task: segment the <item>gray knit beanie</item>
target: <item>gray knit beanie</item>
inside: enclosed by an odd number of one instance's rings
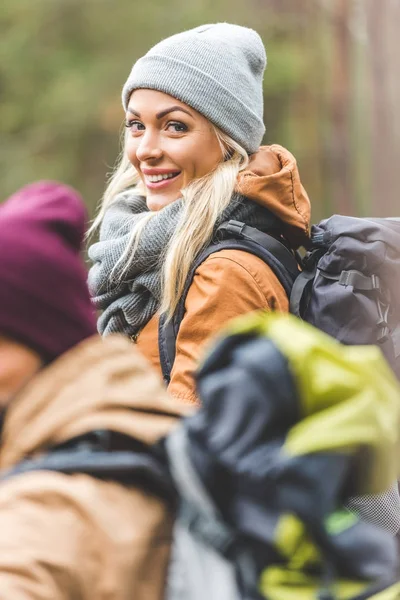
[[[258,150],[265,130],[263,119],[263,91],[262,86],[263,74],[266,64],[266,53],[260,36],[253,30],[241,26],[222,23],[201,26],[172,36],[155,45],[147,54],[136,62],[123,88],[122,99],[125,111],[132,91],[141,88],[148,88],[160,91],[172,96],[190,106],[202,114],[243,147],[251,154]]]

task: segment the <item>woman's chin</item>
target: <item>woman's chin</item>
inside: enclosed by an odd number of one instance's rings
[[[146,199],[146,203],[149,210],[153,212],[156,212],[179,199],[181,197],[181,193],[171,194],[150,194],[148,189]]]

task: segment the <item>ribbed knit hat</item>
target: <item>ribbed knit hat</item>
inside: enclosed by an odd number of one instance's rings
[[[262,85],[263,75],[266,64],[266,53],[260,36],[254,31],[245,27],[224,23],[205,25],[177,34],[162,41],[156,45],[143,57],[136,62],[123,88],[122,96],[123,106],[126,111],[132,90],[143,88],[154,89],[168,94],[197,110],[241,145],[251,154],[259,148],[265,129],[263,121],[263,90]]]
[[[47,362],[52,360],[82,340],[96,333],[95,317],[86,283],[87,274],[80,252],[85,226],[86,212],[80,197],[69,187],[53,182],[38,182],[21,189],[0,207],[0,333],[20,342],[34,350]]]

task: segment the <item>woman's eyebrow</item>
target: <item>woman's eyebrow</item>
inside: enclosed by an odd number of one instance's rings
[[[189,111],[182,107],[176,105],[168,108],[156,114],[156,118],[159,119],[163,118],[165,116],[171,112],[178,111],[184,112],[193,118],[193,115]],[[130,113],[140,118],[142,118],[141,117],[140,113],[134,110],[130,107],[128,107],[126,111]]]
[[[138,117],[139,119],[140,117],[140,113],[139,113],[135,111],[130,107],[127,108],[127,112],[128,112]]]
[[[170,113],[170,112],[179,111],[183,112],[187,114],[192,117],[194,116],[189,111],[184,108],[180,106],[175,105],[160,112],[156,114],[156,119],[160,119]]]

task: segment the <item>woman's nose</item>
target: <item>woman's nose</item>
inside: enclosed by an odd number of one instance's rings
[[[140,137],[140,142],[137,148],[136,153],[137,158],[140,162],[144,162],[148,160],[161,158],[163,153],[159,141],[158,136],[147,130],[141,138]]]

